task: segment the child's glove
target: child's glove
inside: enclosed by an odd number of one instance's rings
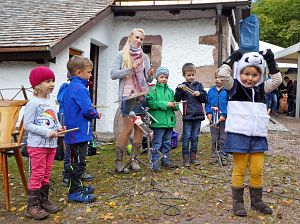
[[[270,74],[275,74],[279,72],[278,67],[275,61],[273,51],[272,53],[271,49],[266,49],[268,50],[258,52],[262,55],[266,62],[267,63]]]
[[[234,63],[235,62],[239,61],[242,57],[244,52],[242,51],[244,50],[239,49],[235,51],[227,58],[227,60],[223,62],[223,64],[227,64],[228,65],[232,68]]]

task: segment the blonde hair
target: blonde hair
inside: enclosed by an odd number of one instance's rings
[[[135,29],[131,30],[128,36],[127,41],[123,48],[122,47],[123,62],[122,67],[124,68],[128,68],[132,67],[132,64],[130,54],[130,42],[133,35],[137,32],[141,33],[144,37],[145,35],[145,33],[143,29],[139,28],[133,28]]]
[[[89,67],[93,67],[93,62],[89,59],[85,57],[76,55],[75,55],[68,61],[67,66],[67,68],[72,77],[73,76],[74,76],[77,70],[83,71],[85,68]]]
[[[36,96],[37,96],[40,90],[42,89],[41,84],[41,83],[37,85],[33,88],[33,95]],[[50,94],[49,95],[48,93],[47,98],[50,98]]]

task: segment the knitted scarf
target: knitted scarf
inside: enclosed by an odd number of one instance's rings
[[[139,48],[133,47],[131,44],[130,48],[130,52],[131,60],[132,63],[140,61],[142,61],[139,66],[135,69],[133,70],[132,75],[134,85],[137,91],[138,90],[140,92],[149,92],[148,84],[144,74],[143,52],[141,48]]]

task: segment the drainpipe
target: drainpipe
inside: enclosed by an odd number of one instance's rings
[[[222,45],[223,41],[222,43],[223,38],[222,31],[222,8],[223,8],[222,4],[217,4],[216,6],[217,12],[218,28],[218,66],[219,68],[222,64]]]

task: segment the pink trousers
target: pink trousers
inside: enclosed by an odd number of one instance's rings
[[[31,165],[31,175],[29,181],[28,187],[30,190],[34,190],[39,189],[45,184],[49,183],[49,180],[51,173],[53,163],[56,152],[56,148],[38,148],[28,147],[28,151]]]

